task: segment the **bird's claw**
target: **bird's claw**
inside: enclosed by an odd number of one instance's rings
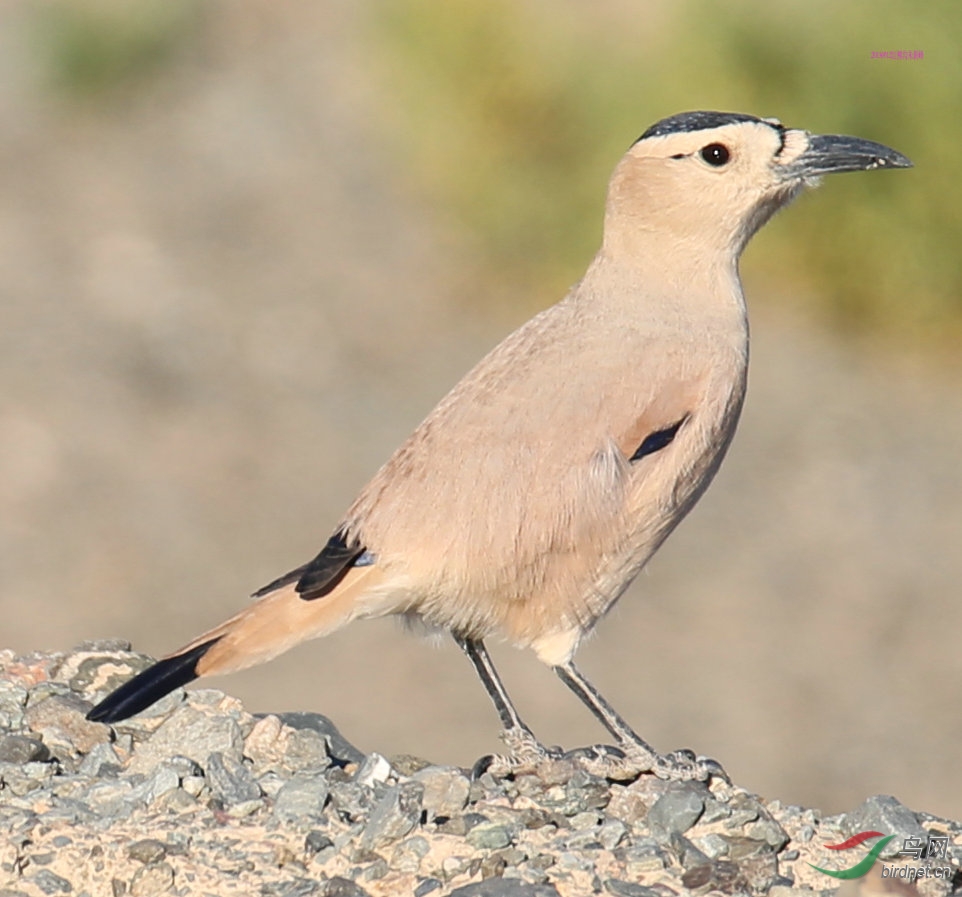
[[[713,759],[702,756],[697,756],[691,750],[683,749],[662,755],[656,753],[649,768],[657,777],[669,781],[691,781],[708,782],[714,777],[730,784],[730,779],[721,765]]]
[[[526,728],[505,729],[500,736],[508,749],[508,754],[490,754],[479,759],[472,768],[472,778],[477,779],[486,772],[490,772],[497,778],[522,771],[534,769],[546,760],[558,759],[562,757],[560,750],[547,748]]]
[[[692,781],[709,782],[714,778],[730,784],[730,779],[721,765],[713,759],[695,755],[691,750],[683,749],[667,754],[659,754],[642,742],[625,744],[620,747],[601,745],[569,751],[564,757],[581,765],[586,771],[615,781],[635,778],[642,773],[650,773],[666,781]]]

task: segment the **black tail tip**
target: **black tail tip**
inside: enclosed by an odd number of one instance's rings
[[[89,711],[85,717],[89,721],[110,724],[124,720],[144,710],[174,690],[198,678],[195,668],[197,663],[218,639],[212,639],[182,654],[159,661],[113,691]]]

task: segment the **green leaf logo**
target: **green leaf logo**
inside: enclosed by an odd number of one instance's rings
[[[860,862],[849,868],[840,870],[832,870],[819,867],[809,863],[810,866],[820,872],[835,878],[846,880],[862,877],[870,870],[884,848],[895,835],[889,835],[884,837],[873,846],[870,851]],[[865,831],[856,834],[844,842],[834,845],[826,845],[827,849],[838,850],[843,850],[858,846],[868,840],[882,836],[883,832],[871,831]]]

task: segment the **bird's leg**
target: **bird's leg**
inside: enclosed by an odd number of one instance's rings
[[[523,721],[514,707],[482,641],[464,638],[456,635],[455,640],[470,660],[495,707],[504,728],[501,737],[509,751],[508,757],[494,755],[480,759],[475,770],[491,770],[498,773],[509,772],[516,768],[538,762],[550,756],[550,752],[542,745]]]
[[[553,667],[557,675],[579,698],[616,739],[624,753],[624,758],[601,755],[595,760],[600,772],[604,773],[606,766],[613,772],[652,772],[659,777],[670,780],[692,780],[707,781],[713,776],[729,781],[727,776],[720,764],[709,758],[697,757],[690,750],[680,750],[664,755],[659,754],[637,734],[572,663],[572,661]]]

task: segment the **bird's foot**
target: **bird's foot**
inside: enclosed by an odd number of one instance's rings
[[[568,751],[563,757],[576,763],[588,772],[616,781],[636,778],[643,773],[651,773],[659,778],[669,781],[695,781],[708,782],[714,777],[730,784],[730,779],[718,761],[705,757],[697,756],[689,750],[680,750],[667,754],[659,754],[642,741],[623,744],[619,747],[600,745]]]
[[[544,761],[561,758],[561,752],[556,749],[550,749],[541,744],[531,731],[525,727],[515,727],[502,731],[501,738],[508,750],[508,754],[493,754],[482,757],[475,764],[472,771],[473,778],[477,778],[486,772],[490,772],[497,777],[501,777],[523,771],[533,770]]]
[[[644,765],[639,768],[639,772],[650,771],[659,778],[669,781],[692,781],[709,782],[713,778],[719,779],[730,785],[730,779],[721,765],[713,759],[702,756],[697,756],[691,750],[683,749],[664,754],[658,754],[645,744],[637,746],[631,745],[628,750],[628,758]]]

